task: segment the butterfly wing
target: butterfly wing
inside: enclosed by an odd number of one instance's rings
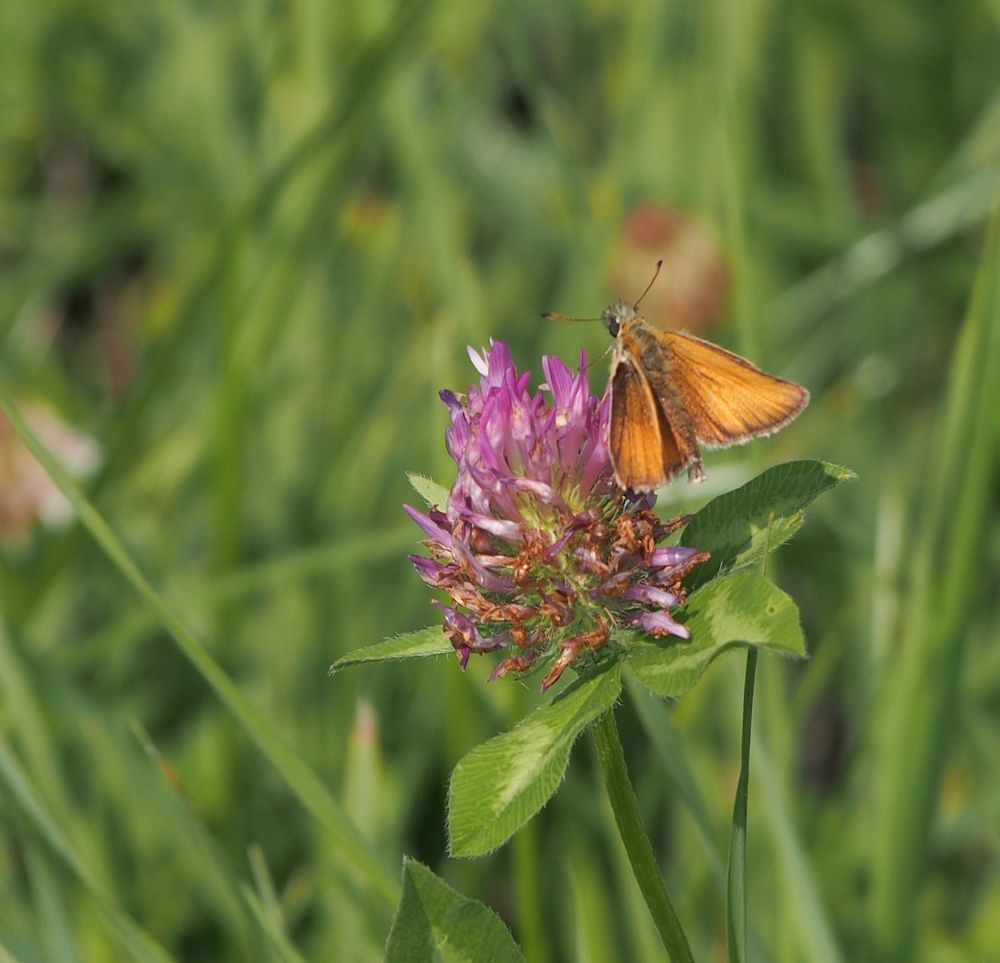
[[[667,356],[670,382],[690,416],[698,440],[709,447],[721,447],[744,442],[753,437],[771,434],[789,423],[804,409],[809,400],[809,392],[800,385],[766,373],[741,357],[706,341],[677,332],[658,332],[657,336]]]
[[[612,464],[619,487],[636,491],[649,491],[661,485],[683,467],[684,463],[673,435],[648,380],[629,355],[623,353],[616,356],[611,384],[611,413],[609,443]]]

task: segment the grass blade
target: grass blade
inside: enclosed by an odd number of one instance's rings
[[[841,960],[830,922],[817,890],[815,878],[795,829],[788,803],[766,746],[758,737],[754,736],[752,740],[755,759],[756,782],[760,787],[761,808],[773,836],[775,851],[787,891],[786,901],[795,908],[790,922],[797,932],[801,958],[815,963],[837,963]]]
[[[372,852],[313,769],[290,747],[265,718],[261,716],[205,648],[173,612],[142,572],[121,541],[102,516],[84,496],[65,470],[37,438],[24,421],[16,407],[5,394],[0,393],[0,409],[8,418],[15,431],[74,507],[83,526],[92,536],[124,578],[156,614],[179,648],[242,726],[251,739],[282,776],[295,795],[328,831],[343,854],[368,880],[375,891],[392,905],[398,897],[398,884]]]
[[[166,963],[174,958],[129,916],[107,892],[85,863],[71,842],[61,833],[53,819],[44,807],[6,743],[0,738],[0,784],[17,804],[39,834],[61,858],[96,901],[107,918],[119,944],[127,951],[129,958]]]
[[[1000,216],[996,211],[968,313],[960,335],[950,375],[942,433],[930,487],[924,527],[917,542],[914,574],[907,611],[907,644],[901,649],[882,730],[878,832],[873,853],[872,934],[880,960],[910,959],[917,934],[917,904],[926,868],[926,859],[945,756],[946,739],[955,707],[958,679],[973,600],[982,583],[979,572],[997,474],[999,432],[996,416],[1000,403]]]

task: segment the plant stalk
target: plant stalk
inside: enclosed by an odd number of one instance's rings
[[[746,846],[747,842],[747,811],[753,704],[758,652],[751,648],[747,654],[742,721],[741,753],[740,774],[734,804],[727,870],[727,945],[730,962],[743,963],[747,958]]]
[[[613,711],[609,710],[596,720],[591,729],[604,776],[605,784],[618,828],[634,875],[670,960],[676,963],[693,963],[692,953],[679,919],[669,898],[649,839],[643,827],[635,794],[627,770]]]

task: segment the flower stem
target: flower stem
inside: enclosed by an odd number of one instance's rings
[[[749,648],[747,654],[742,719],[741,752],[740,772],[734,804],[727,869],[727,892],[726,915],[727,946],[730,963],[744,963],[747,959],[747,906],[746,883],[747,819],[752,720],[758,652],[755,648]],[[764,551],[761,560],[761,576],[766,575],[771,529],[774,518],[773,511],[769,517],[765,537]]]
[[[751,648],[747,654],[743,707],[740,774],[734,804],[727,871],[727,943],[729,958],[732,963],[743,963],[747,958],[746,854],[747,831],[747,809],[752,716],[757,659],[757,651]]]
[[[676,963],[693,963],[693,957],[681,924],[667,893],[650,841],[643,827],[634,791],[629,778],[613,712],[609,710],[594,723],[592,731],[615,819],[635,877],[670,960]]]

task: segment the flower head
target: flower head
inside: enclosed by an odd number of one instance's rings
[[[21,441],[5,417],[0,413],[0,538],[21,541],[27,536],[36,519],[50,526],[59,526],[67,523],[72,516],[72,507],[45,470]],[[58,457],[73,475],[85,476],[93,472],[99,461],[100,453],[97,445],[92,439],[69,428],[45,404],[27,403],[22,408],[24,418],[38,438]]]
[[[650,265],[659,257],[663,259],[665,276],[670,277],[670,284],[656,284],[644,297],[644,314],[660,327],[680,329],[699,334],[717,322],[724,306],[728,284],[726,260],[715,231],[710,224],[670,208],[643,203],[632,210],[626,218],[612,270],[612,287],[624,291],[641,291],[648,281]]]
[[[445,389],[440,395],[451,416],[445,443],[459,470],[446,505],[426,512],[403,506],[425,535],[430,557],[414,555],[410,558],[424,582],[451,595],[451,605],[434,602],[444,615],[444,628],[464,668],[471,653],[514,649],[492,672],[490,678],[528,669],[541,659],[552,659],[541,688],[550,687],[581,653],[601,650],[617,627],[634,626],[650,634],[689,637],[686,629],[672,618],[669,609],[683,600],[682,575],[708,555],[686,547],[657,547],[657,543],[684,520],[663,523],[652,511],[653,496],[631,497],[615,488],[606,444],[610,399],[593,397],[587,383],[585,353],[575,374],[555,356],[542,358],[547,391],[529,391],[529,373],[518,373],[505,343],[493,342],[482,354],[469,348],[470,359],[482,377],[463,397]]]

